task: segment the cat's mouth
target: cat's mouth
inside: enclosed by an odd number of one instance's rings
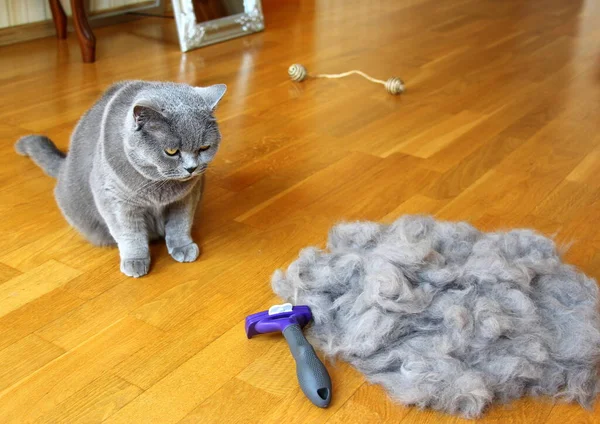
[[[203,172],[196,172],[190,175],[184,177],[178,178],[177,179],[177,180],[183,182],[188,181],[192,179],[196,178],[203,174],[205,172],[201,171]]]
[[[169,174],[164,175],[167,179],[181,182],[185,182],[197,177],[198,177],[205,173],[206,167],[202,167],[202,169],[196,170],[194,173],[183,176],[175,174],[176,175],[167,175]]]

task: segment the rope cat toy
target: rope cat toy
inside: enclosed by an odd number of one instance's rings
[[[304,66],[300,64],[292,64],[288,70],[288,74],[293,81],[297,82],[301,82],[308,78],[322,78],[333,79],[342,78],[353,74],[357,74],[372,82],[384,85],[385,88],[388,93],[394,95],[399,95],[405,91],[405,86],[403,81],[397,77],[392,77],[385,81],[373,78],[359,70],[354,70],[338,74],[309,74]]]

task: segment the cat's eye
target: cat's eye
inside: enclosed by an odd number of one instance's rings
[[[201,146],[199,149],[200,152],[203,152],[209,149],[211,147],[208,145],[204,146]]]
[[[179,153],[179,149],[164,149],[165,153],[169,156],[174,156],[178,154]]]

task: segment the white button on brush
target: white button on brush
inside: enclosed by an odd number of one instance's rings
[[[268,313],[269,316],[278,314],[286,312],[290,312],[294,309],[291,303],[284,303],[286,304],[278,305],[274,305],[269,308]]]

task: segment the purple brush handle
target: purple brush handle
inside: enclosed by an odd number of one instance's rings
[[[259,321],[254,327],[255,331],[260,333],[283,332],[287,327],[291,325],[298,324],[296,317],[292,316],[293,317],[287,317],[280,319],[276,319],[268,321]]]

